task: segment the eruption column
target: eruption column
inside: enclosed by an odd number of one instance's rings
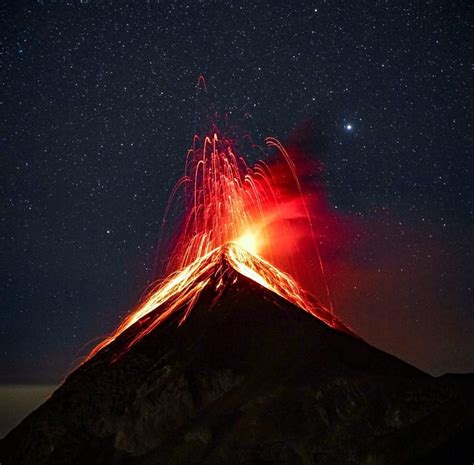
[[[157,283],[111,335],[92,350],[87,359],[89,359],[115,339],[128,328],[140,320],[145,321],[150,313],[154,312],[153,320],[147,322],[128,345],[131,346],[177,310],[185,308],[179,323],[184,321],[203,289],[212,282],[219,257],[223,253],[234,270],[260,284],[331,325],[336,325],[332,310],[332,304],[313,230],[312,222],[298,178],[295,164],[285,149],[276,139],[268,138],[267,145],[277,150],[286,166],[284,171],[285,183],[293,183],[295,193],[290,194],[281,188],[279,180],[267,163],[262,160],[250,168],[242,156],[237,155],[232,139],[219,137],[216,131],[202,141],[196,136],[186,158],[184,175],[173,188],[165,213],[164,224],[179,192],[183,191],[184,207],[183,219],[166,267],[167,278]],[[302,257],[296,257],[295,250],[300,228],[295,231],[292,225],[296,221],[305,223],[315,246],[329,303],[329,309],[318,303],[301,288],[291,276],[291,267],[302,266]],[[285,271],[275,267],[275,256],[279,256],[279,263]],[[215,284],[217,291],[223,282],[222,277]]]

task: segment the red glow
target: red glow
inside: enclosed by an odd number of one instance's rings
[[[202,290],[212,282],[217,291],[224,281],[222,277],[216,281],[213,277],[221,256],[236,270],[331,325],[348,330],[333,318],[332,306],[314,231],[313,221],[308,208],[309,194],[303,193],[294,162],[286,150],[276,139],[268,138],[266,142],[268,147],[277,153],[280,162],[271,166],[262,159],[251,168],[237,151],[232,140],[220,136],[215,131],[203,139],[196,136],[186,158],[184,175],[178,182],[172,192],[165,215],[165,219],[179,191],[183,190],[184,212],[182,224],[168,262],[166,272],[168,278],[156,285],[114,332],[91,352],[89,359],[112,341],[126,329],[159,307],[163,308],[162,312],[139,331],[131,344],[142,338],[177,309],[186,307],[181,323],[185,319]],[[290,275],[297,276],[306,259],[300,246],[304,241],[312,243],[315,260],[323,290],[322,300],[327,299],[327,308],[318,303],[304,291]]]

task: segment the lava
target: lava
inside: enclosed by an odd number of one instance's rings
[[[267,146],[278,153],[286,168],[277,175],[266,161],[261,160],[251,167],[237,151],[232,139],[219,136],[216,128],[202,140],[196,135],[185,159],[185,172],[172,191],[165,213],[164,224],[180,193],[184,203],[184,213],[179,231],[175,238],[175,244],[170,253],[165,272],[167,278],[157,283],[112,334],[95,347],[85,360],[88,360],[113,341],[128,328],[140,320],[140,328],[128,344],[129,348],[179,309],[180,325],[186,318],[204,288],[212,284],[218,293],[228,282],[228,270],[232,269],[263,286],[334,327],[350,331],[334,318],[330,297],[306,199],[302,191],[295,164],[286,150],[276,139],[267,138]],[[304,231],[311,236],[329,304],[328,308],[318,303],[291,276],[304,259],[298,249],[298,243]],[[283,188],[281,184],[294,186],[291,190]],[[222,259],[229,265],[223,270]]]

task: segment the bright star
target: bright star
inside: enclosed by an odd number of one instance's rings
[[[348,124],[345,126],[346,130],[351,131],[353,128],[354,127],[350,124]]]

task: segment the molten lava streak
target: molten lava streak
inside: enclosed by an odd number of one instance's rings
[[[312,235],[328,299],[329,293],[312,229],[312,223],[296,172],[296,168],[288,153],[279,142],[271,138],[267,139],[267,145],[277,149],[285,164],[285,183],[292,182],[295,194],[288,195],[274,175],[268,164],[261,160],[254,167],[249,167],[243,158],[237,155],[232,140],[221,138],[215,132],[202,141],[196,136],[186,158],[184,175],[174,187],[165,214],[165,221],[180,189],[184,191],[184,214],[181,228],[170,256],[166,270],[168,277],[154,286],[135,309],[130,313],[113,333],[93,349],[87,360],[113,341],[129,327],[140,321],[139,329],[127,346],[130,347],[179,309],[180,324],[185,320],[204,288],[210,285],[218,292],[225,285],[230,268],[234,270],[321,319],[331,326],[348,331],[343,325],[334,318],[330,301],[328,310],[306,293],[288,273],[280,270],[298,266],[297,247],[300,230],[293,227],[294,220],[305,222]]]

